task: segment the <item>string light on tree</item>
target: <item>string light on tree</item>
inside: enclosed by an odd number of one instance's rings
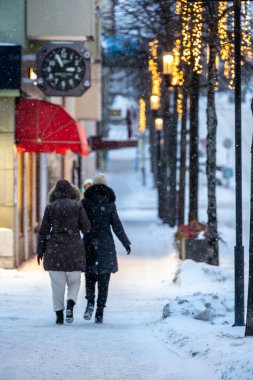
[[[202,52],[203,29],[203,7],[202,2],[194,2],[193,4],[193,8],[191,9],[192,15],[192,25],[193,23],[191,39],[192,37],[192,46],[193,66],[193,71],[198,72],[196,73],[201,74],[202,72],[201,56]]]
[[[185,1],[181,0],[177,0],[176,5],[176,13],[179,17],[181,15],[183,4],[181,4]]]
[[[192,65],[194,71],[201,75],[202,69],[201,59],[203,38],[203,7],[202,2],[187,2],[187,0],[178,1],[177,12],[181,12],[182,34],[182,60],[189,65]]]
[[[234,50],[234,14],[233,7],[229,7],[228,3],[222,0],[219,4],[219,18],[218,27],[220,46],[220,56],[224,63],[224,76],[228,79],[229,83],[229,88],[234,90],[235,73]],[[242,22],[242,28],[241,51],[242,60],[241,64],[243,64],[245,60],[249,62],[252,58],[252,41],[251,28],[250,5],[250,0],[245,1],[241,2]]]
[[[220,55],[222,60],[228,60],[230,56],[229,50],[230,40],[229,42],[228,29],[228,13],[227,9],[228,5],[227,2],[221,1],[220,3],[219,1],[218,16],[218,29],[219,33],[220,49]]]
[[[221,58],[224,62],[224,76],[228,79],[229,83],[229,88],[232,89],[234,88],[234,77],[235,73],[234,66],[234,32],[233,34],[234,26],[234,15],[232,6],[229,11],[229,6],[227,2],[221,1],[219,4],[218,14],[219,18],[218,23],[218,29],[220,49],[220,54]],[[229,24],[231,27],[229,31]]]
[[[160,99],[161,93],[161,84],[162,80],[158,69],[158,52],[157,54],[158,48],[158,42],[159,41],[155,40],[149,43],[151,57],[149,60],[149,70],[151,73],[152,93],[152,95],[158,96]]]
[[[180,88],[178,89],[177,104],[177,109],[178,119],[181,120],[182,120],[183,108],[183,99],[182,88]]]
[[[220,64],[220,60],[218,52],[216,52],[215,57],[215,64],[216,76],[215,87],[215,91],[218,91],[219,85],[217,78],[218,78],[219,68]],[[206,65],[210,64],[209,63],[210,55],[210,47],[208,44],[206,47]]]
[[[146,129],[146,104],[144,99],[142,98],[140,98],[139,101],[139,131],[140,133],[144,133]]]
[[[193,7],[193,3],[187,3],[187,0],[182,0],[181,3],[181,13],[182,33],[182,60],[189,65],[191,64],[191,40],[190,29],[189,25],[191,20],[191,11]]]
[[[242,56],[244,59],[242,62],[243,65],[244,61],[245,60],[249,61],[251,60],[253,55],[252,52],[252,43],[251,26],[250,5],[250,0],[248,0],[241,3],[242,21],[242,33],[241,48],[241,52]]]
[[[175,86],[177,85],[182,86],[184,82],[184,75],[183,70],[180,70],[180,65],[181,59],[180,48],[181,46],[180,39],[177,39],[175,42],[173,50],[173,58],[174,56],[173,63],[173,70],[172,85]]]

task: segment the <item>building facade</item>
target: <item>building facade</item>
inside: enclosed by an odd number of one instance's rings
[[[67,111],[70,116],[83,128],[87,136],[96,134],[101,118],[101,63],[100,40],[100,22],[96,14],[96,8],[99,3],[94,0],[11,0],[0,0],[0,44],[16,44],[22,46],[22,85],[20,89],[0,89],[0,243],[0,268],[14,268],[34,255],[36,247],[36,235],[47,200],[47,193],[56,180],[64,177],[79,186],[85,178],[94,176],[96,167],[96,161],[95,152],[90,152],[89,156],[82,156],[67,150],[64,155],[55,152],[43,153],[17,150],[16,140],[17,116],[16,111],[20,98],[34,98],[58,105]],[[56,42],[63,41],[79,41],[91,52],[91,88],[80,97],[67,97],[63,96],[47,97],[41,92],[36,84],[36,53],[48,41]],[[31,72],[35,74],[33,79]]]

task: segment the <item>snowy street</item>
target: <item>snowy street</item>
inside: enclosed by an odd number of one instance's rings
[[[0,344],[0,380],[253,380],[252,344],[253,340],[253,34],[253,1],[147,0],[0,0]]]
[[[217,190],[220,214],[219,230],[225,243],[220,244],[221,267],[213,267],[203,263],[196,263],[190,260],[180,261],[173,245],[174,230],[162,224],[157,217],[157,193],[153,186],[152,177],[147,166],[147,185],[142,187],[141,173],[137,169],[137,149],[125,149],[110,152],[106,174],[110,186],[115,190],[118,212],[132,245],[132,253],[128,256],[119,241],[115,238],[119,259],[119,272],[112,276],[103,325],[95,325],[94,320],[86,321],[82,317],[86,305],[83,277],[73,325],[55,326],[55,315],[52,309],[50,282],[48,274],[33,260],[24,264],[17,270],[0,270],[1,328],[0,378],[6,380],[61,380],[66,378],[94,380],[148,379],[168,380],[202,380],[204,374],[205,380],[252,380],[253,370],[251,363],[251,338],[244,339],[244,327],[232,327],[234,319],[233,276],[234,213],[231,207],[234,201],[233,187],[228,189],[220,186]],[[203,190],[200,194],[201,219],[205,220],[206,210],[206,196]],[[110,133],[117,138],[124,137],[125,127],[114,127]],[[208,321],[196,320],[196,316],[204,310],[209,312]],[[248,197],[245,196],[244,223],[248,227],[248,217],[247,213]],[[162,319],[164,306],[169,303],[169,317]],[[245,160],[244,173],[246,183],[249,166]],[[201,173],[200,180],[205,190],[205,176]],[[229,130],[220,129],[221,139]],[[147,149],[146,163],[148,167],[149,161]],[[245,253],[247,249],[247,238],[245,238]],[[201,115],[204,117],[204,107]]]
[[[118,211],[132,244],[132,252],[128,257],[123,247],[117,242],[119,257],[119,272],[113,275],[103,325],[95,325],[93,319],[89,322],[83,320],[82,316],[86,302],[84,298],[84,283],[82,283],[78,304],[75,309],[75,319],[73,325],[56,326],[51,303],[51,292],[48,274],[38,267],[35,260],[26,264],[18,271],[1,270],[1,342],[3,343],[0,355],[1,359],[0,378],[6,380],[28,380],[34,378],[41,380],[59,380],[67,378],[76,379],[116,379],[154,379],[165,380],[202,379],[203,372],[211,374],[209,378],[213,378],[209,368],[198,359],[194,359],[196,365],[192,365],[192,360],[186,360],[173,353],[173,348],[156,338],[152,331],[153,324],[161,318],[163,307],[167,300],[168,287],[163,285],[171,270],[167,255],[172,249],[167,235],[169,231],[168,226],[161,226],[156,216],[156,194],[150,182],[145,190],[140,186],[140,174],[134,171],[135,152],[133,149],[128,158],[129,151],[121,151],[113,153],[108,169],[109,182],[118,196]],[[128,179],[125,184],[122,180],[122,172],[117,170],[117,165],[125,166],[124,171]],[[121,162],[119,155],[124,156]],[[113,160],[114,154],[118,161]]]

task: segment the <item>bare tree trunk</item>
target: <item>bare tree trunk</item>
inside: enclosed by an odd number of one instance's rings
[[[189,188],[190,192],[189,213],[189,223],[194,220],[198,220],[198,143],[199,139],[198,132],[198,123],[199,101],[199,75],[195,72],[193,72],[191,81],[190,90],[190,184]]]
[[[251,188],[250,209],[250,231],[249,252],[249,274],[248,293],[247,314],[246,321],[246,325],[245,336],[253,336],[253,141],[252,139],[251,152]],[[252,114],[253,112],[253,102],[252,104]]]
[[[162,183],[161,190],[161,198],[160,213],[159,215],[163,222],[168,224],[169,204],[168,192],[169,182],[169,174],[168,170],[169,164],[170,139],[170,125],[171,121],[169,109],[170,109],[170,95],[167,87],[163,85],[162,91],[163,97],[162,95],[163,101],[163,119],[164,123],[163,132],[163,144],[162,155],[161,178]]]
[[[177,196],[176,192],[177,176],[177,126],[178,122],[177,107],[177,101],[178,91],[177,86],[174,90],[174,94],[172,94],[174,98],[173,103],[173,113],[171,116],[170,135],[170,139],[169,172],[169,196],[168,203],[169,201],[168,218],[168,223],[170,227],[174,227],[176,223],[177,211]]]
[[[178,225],[181,225],[185,223],[185,190],[186,180],[185,182],[186,174],[186,147],[187,125],[187,98],[188,96],[187,91],[185,87],[183,87],[183,92],[182,109],[183,109],[181,125],[181,130],[180,153],[180,171],[179,188],[178,211]]]
[[[219,264],[218,249],[217,215],[216,194],[216,136],[217,120],[215,104],[215,98],[214,89],[216,76],[215,73],[215,50],[210,47],[210,58],[208,74],[208,81],[207,104],[207,128],[208,132],[207,137],[207,158],[206,165],[208,200],[208,207],[207,211],[208,217],[208,235],[207,237],[209,249],[208,247],[210,264],[217,265]]]

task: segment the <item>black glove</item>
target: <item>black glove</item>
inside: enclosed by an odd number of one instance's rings
[[[43,255],[44,254],[39,253],[41,254],[37,254],[37,261],[38,265],[40,265],[40,261],[42,261]]]
[[[127,255],[129,255],[131,251],[131,247],[129,245],[127,248],[126,246]]]

